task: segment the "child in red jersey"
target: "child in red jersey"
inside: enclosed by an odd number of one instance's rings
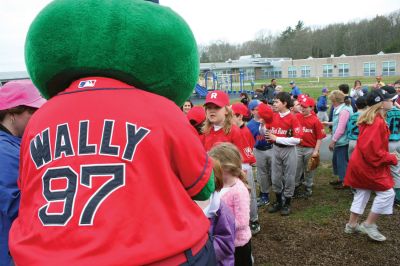
[[[202,133],[201,134],[201,129],[203,126],[205,119],[206,119],[205,112],[204,108],[201,106],[195,106],[189,110],[186,116],[190,123],[194,128],[199,135],[199,137]]]
[[[245,174],[241,168],[241,157],[237,148],[230,143],[222,143],[212,148],[212,149],[209,153],[212,158],[221,164],[223,177],[223,187],[220,193],[222,202],[224,202],[233,213],[235,220],[235,265],[242,266],[252,265],[251,244],[251,232],[249,224],[249,214],[250,198],[248,189],[245,183],[246,181]]]
[[[297,168],[296,173],[295,184],[296,188],[300,186],[301,177],[304,172],[304,183],[307,197],[311,196],[313,183],[313,178],[315,170],[309,171],[307,169],[308,160],[312,157],[319,157],[319,151],[322,140],[326,135],[322,123],[318,120],[317,116],[313,112],[313,110],[315,103],[313,99],[309,97],[301,98],[300,104],[302,112],[296,115],[299,121],[302,128],[302,137],[300,143],[297,147]]]
[[[233,124],[232,121],[233,114],[231,109],[229,106],[229,96],[222,91],[217,90],[208,93],[205,100],[206,120],[202,130],[203,136],[200,138],[207,152],[215,145],[222,142],[229,142],[237,146],[240,152],[244,162],[245,162],[255,156],[252,153],[252,148],[242,136],[239,127]]]
[[[248,158],[244,159],[242,164],[242,168],[246,174],[247,180],[249,185],[251,189],[250,214],[250,218],[251,224],[250,223],[251,230],[253,235],[257,234],[260,230],[260,225],[258,221],[258,212],[256,192],[256,188],[253,175],[253,171],[252,166],[257,162],[254,156]],[[255,143],[253,136],[248,128],[244,123],[243,119],[247,113],[247,108],[244,104],[240,103],[232,104],[232,110],[234,114],[233,118],[233,122],[239,127],[242,134],[245,139],[249,144],[250,148],[254,147]],[[247,152],[253,154],[252,149]]]
[[[291,113],[290,108],[294,105],[288,92],[279,92],[274,100],[273,108],[275,112],[269,129],[266,135],[267,140],[273,142],[273,154],[274,154],[272,162],[272,186],[276,196],[276,202],[267,210],[271,213],[281,211],[281,215],[290,215],[291,198],[293,197],[295,185],[295,177],[297,165],[297,158],[296,145],[300,144],[301,134],[301,130],[300,125],[296,117]],[[283,202],[282,196],[284,196],[285,201]],[[261,113],[259,112],[260,116],[263,117]]]

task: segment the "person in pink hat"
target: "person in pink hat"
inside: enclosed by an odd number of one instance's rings
[[[26,126],[33,113],[47,101],[41,96],[36,88],[30,80],[21,80],[17,81],[10,81],[0,88],[0,182],[0,218],[1,222],[0,241],[0,264],[5,265],[10,265],[12,259],[9,254],[8,241],[9,231],[13,220],[17,217],[19,205],[19,199],[20,193],[17,184],[21,138],[24,132]]]

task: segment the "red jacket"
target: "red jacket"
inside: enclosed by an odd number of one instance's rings
[[[390,170],[390,165],[394,165],[397,164],[397,159],[395,155],[389,153],[388,148],[389,130],[383,118],[379,115],[377,115],[373,123],[370,125],[363,124],[359,126],[360,132],[358,140],[349,162],[345,178],[345,185],[355,188],[366,189],[376,191],[384,191],[394,187],[394,182]]]

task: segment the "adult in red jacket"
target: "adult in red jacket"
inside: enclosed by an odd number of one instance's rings
[[[360,132],[359,137],[348,166],[345,178],[345,185],[355,188],[356,190],[350,211],[351,211],[349,222],[344,229],[346,233],[362,232],[368,234],[369,237],[377,241],[383,241],[387,238],[379,232],[375,223],[380,214],[392,214],[393,210],[394,193],[393,188],[394,182],[390,170],[390,165],[397,165],[397,160],[396,155],[389,153],[388,148],[389,130],[383,117],[384,113],[392,108],[393,104],[392,100],[395,95],[384,93],[379,89],[372,92],[367,96],[367,101],[369,108],[359,117],[358,124]],[[360,225],[358,223],[358,219],[363,213],[372,191],[375,191],[376,196],[373,202],[371,210],[365,222]]]

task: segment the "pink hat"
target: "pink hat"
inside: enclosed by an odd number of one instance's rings
[[[306,108],[309,107],[314,107],[315,103],[315,101],[310,97],[305,97],[301,99],[300,104],[302,106]]]
[[[4,86],[0,87],[0,110],[5,110],[19,106],[23,105],[35,108],[40,108],[46,101],[40,94],[34,85],[30,80],[18,80],[16,81],[11,81],[5,84]]]
[[[212,103],[220,107],[223,107],[229,105],[229,97],[227,94],[220,90],[216,90],[208,93],[206,97],[205,104],[210,103]]]
[[[235,114],[240,114],[244,116],[246,116],[248,113],[248,109],[244,104],[240,103],[236,103],[232,104],[232,110],[234,113]]]
[[[200,106],[193,106],[195,107],[191,108],[187,114],[187,118],[189,121],[191,120],[195,121],[195,125],[198,125],[205,121],[206,117],[204,108]]]

